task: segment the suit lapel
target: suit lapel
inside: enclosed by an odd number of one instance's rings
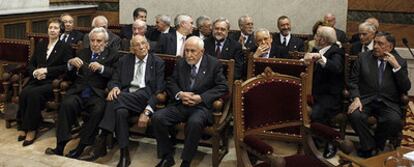
[[[378,69],[378,61],[377,59],[373,54],[372,52],[371,55],[369,63],[370,69],[372,69],[372,71],[374,77],[375,75],[374,80],[378,88],[381,86],[379,86],[379,82],[378,78],[379,76]]]
[[[193,90],[197,90],[196,89],[199,85],[203,79],[206,74],[207,66],[207,56],[203,55],[203,58],[201,63],[200,64],[200,68],[199,66],[198,72],[196,77],[194,86]]]
[[[148,53],[147,63],[146,61],[145,77],[145,83],[148,87],[149,82],[150,84],[149,80],[150,81],[152,76],[151,73],[153,70],[151,69],[155,68],[153,66],[153,56],[149,54]]]
[[[126,84],[128,84],[133,80],[134,74],[135,60],[135,56],[131,53],[132,54],[128,55],[128,61],[126,62],[126,66],[124,71],[120,71],[123,73],[125,73],[127,81]],[[120,68],[119,66],[118,68]],[[122,75],[121,73],[120,75]]]
[[[173,53],[176,54],[177,52],[177,37],[176,33],[172,33],[172,37],[171,35],[172,38],[170,38],[170,42],[173,47],[172,48]]]
[[[221,58],[227,59],[226,58],[230,56],[232,55],[229,55],[230,43],[230,41],[231,43],[230,38],[227,38],[225,41],[221,51]]]
[[[46,64],[47,66],[53,63],[53,61],[57,55],[58,49],[60,50],[62,47],[62,42],[59,40],[55,45],[52,51],[49,56],[50,57],[46,60]]]

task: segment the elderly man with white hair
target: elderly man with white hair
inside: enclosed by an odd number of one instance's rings
[[[342,91],[344,87],[344,79],[343,72],[345,51],[336,44],[337,38],[336,40],[335,30],[331,27],[323,26],[319,27],[315,36],[316,46],[320,50],[316,53],[307,53],[304,59],[308,62],[314,63],[313,84],[312,93],[314,100],[314,104],[312,108],[311,119],[312,122],[319,122],[327,125],[331,119],[341,110],[341,103]],[[337,150],[329,143],[325,148],[323,156],[326,158],[330,158],[334,156]]]
[[[193,30],[193,20],[189,15],[181,14],[175,18],[175,22],[176,32],[174,33],[169,33],[161,34],[157,43],[155,50],[156,53],[166,54],[179,56],[183,56],[184,50],[184,44],[186,40],[187,36],[191,35]]]
[[[359,25],[359,30],[358,28],[359,34],[358,32],[360,40],[352,44],[351,53],[351,55],[357,55],[362,52],[366,52],[372,50],[373,50],[374,44],[374,40],[376,32],[377,31],[376,26],[368,22],[364,22]]]
[[[110,47],[119,50],[121,46],[121,38],[117,35],[110,31],[108,31],[108,21],[106,17],[101,15],[98,16],[96,16],[92,21],[92,28],[102,27],[106,29],[108,34],[108,38],[107,45],[105,46]],[[89,39],[89,35],[87,34],[85,34],[83,40],[83,47],[86,48],[90,47]]]
[[[89,48],[85,48],[79,52],[78,56],[69,60],[67,65],[68,69],[67,75],[73,79],[73,83],[66,93],[62,100],[58,113],[58,121],[56,126],[57,148],[47,148],[45,153],[51,155],[63,155],[64,146],[72,139],[71,130],[77,119],[77,115],[82,112],[86,112],[89,116],[87,121],[83,123],[80,132],[80,141],[77,147],[73,150],[69,152],[66,156],[72,158],[78,158],[83,152],[85,147],[94,143],[96,134],[98,133],[98,126],[104,112],[106,93],[105,89],[109,80],[111,79],[114,69],[114,67],[118,60],[117,50],[106,46],[108,43],[108,34],[105,28],[101,27],[98,27],[91,30],[92,31],[88,34],[91,47]]]
[[[181,122],[186,122],[186,134],[184,144],[184,148],[181,157],[182,160],[181,167],[189,167],[193,158],[196,153],[198,144],[202,134],[203,129],[207,126],[212,124],[213,118],[211,110],[214,101],[226,93],[228,89],[221,62],[217,59],[204,53],[204,43],[199,37],[193,36],[188,39],[185,43],[185,51],[184,58],[177,61],[173,74],[167,83],[167,89],[171,97],[175,97],[173,103],[166,108],[158,111],[154,113],[151,120],[153,124],[154,135],[157,141],[158,154],[162,160],[155,166],[160,167],[169,167],[175,165],[173,143],[170,141],[168,129]]]
[[[170,16],[165,14],[160,14],[155,17],[155,27],[154,27],[148,32],[146,33],[148,34],[147,36],[150,41],[158,41],[160,35],[163,34],[171,33],[175,33],[175,28],[171,27],[171,24],[172,20]]]

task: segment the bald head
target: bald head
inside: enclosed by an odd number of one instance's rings
[[[325,14],[324,18],[325,24],[326,22],[329,26],[334,27],[336,23],[336,19],[335,15],[331,13],[326,13],[328,14]]]

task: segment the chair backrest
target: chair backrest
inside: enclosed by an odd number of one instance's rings
[[[282,74],[291,75],[296,77],[300,77],[301,73],[306,73],[308,77],[307,78],[307,95],[311,95],[312,89],[313,70],[314,66],[313,63],[307,64],[303,61],[295,59],[268,58],[253,57],[253,55],[249,55],[247,67],[247,77],[248,79],[253,77],[262,73],[266,67],[270,67],[273,71]],[[297,52],[298,54],[302,54],[304,52]]]
[[[274,130],[280,130],[292,128],[299,128],[299,130],[304,123],[309,123],[309,121],[306,110],[307,110],[306,93],[307,75],[302,73],[301,78],[272,72],[271,67],[267,67],[263,73],[247,80],[245,82],[239,81],[235,81],[233,100],[234,116],[237,139],[242,139],[246,135],[258,135],[262,137],[267,137],[276,139],[300,141],[301,138],[300,134],[283,133],[279,133]]]
[[[48,41],[49,39],[48,34],[44,33],[27,33],[26,35],[29,40],[30,40],[31,46],[34,50],[36,48],[37,44],[41,41]]]
[[[345,54],[345,59],[344,63],[345,61],[344,72],[344,78],[345,76],[344,80],[346,88],[347,89],[349,81],[350,74],[353,67],[354,62],[358,59],[358,56],[357,55],[353,55]]]
[[[174,56],[176,55],[160,54],[157,53],[153,54],[159,57],[163,60],[164,60],[165,64],[165,71],[164,75],[165,79],[166,79],[171,76],[172,76],[174,69],[174,68],[176,64],[176,60],[180,57]]]
[[[31,44],[29,40],[6,39],[5,39],[0,39],[0,62],[6,63],[17,64],[27,64],[33,51]]]

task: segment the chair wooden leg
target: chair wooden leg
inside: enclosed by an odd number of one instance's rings
[[[219,160],[220,154],[219,156],[220,152],[220,139],[218,135],[216,133],[214,136],[213,134],[212,141],[212,166],[214,167],[218,167],[220,162],[220,158]]]

